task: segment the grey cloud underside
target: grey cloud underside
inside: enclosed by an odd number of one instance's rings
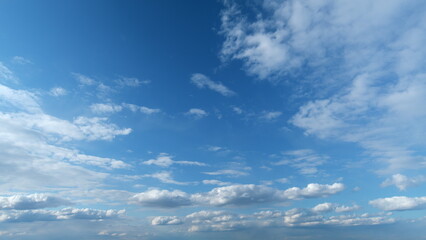
[[[49,208],[73,204],[68,200],[57,197],[51,196],[44,194],[31,194],[29,195],[22,195],[4,196],[0,197],[0,210],[10,209],[19,210],[37,209],[44,208]]]
[[[308,198],[316,198],[329,196],[335,194],[344,190],[344,185],[340,183],[336,183],[328,185],[324,185],[312,183],[303,188],[294,187],[284,190],[280,190],[261,185],[255,185],[251,184],[243,185],[234,185],[215,188],[208,192],[190,194],[177,190],[171,191],[154,189],[144,192],[136,194],[131,198],[131,202],[144,206],[150,207],[169,208],[187,206],[214,206],[218,207],[225,206],[240,206],[256,204],[286,202],[292,200],[298,200]]]

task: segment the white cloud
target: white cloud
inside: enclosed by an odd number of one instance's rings
[[[411,210],[422,209],[426,208],[426,197],[412,197],[414,198],[403,196],[395,196],[393,197],[385,198],[381,198],[370,201],[369,204],[374,206],[385,211],[400,211]]]
[[[6,196],[0,196],[0,209],[5,209],[26,210],[30,209],[51,208],[66,205],[70,205],[71,203],[70,201],[60,198],[43,194],[31,194],[27,195],[15,195],[4,197]]]
[[[135,112],[139,111],[143,113],[148,115],[161,112],[161,110],[160,109],[150,108],[144,106],[140,106],[133,104],[123,103],[122,105],[127,108],[133,112]]]
[[[60,96],[64,96],[68,94],[67,90],[63,88],[59,87],[55,87],[51,89],[50,88],[50,92],[49,90],[50,95],[57,97]]]
[[[232,96],[237,94],[219,82],[215,82],[211,80],[206,76],[202,74],[198,73],[196,73],[191,76],[191,82],[199,88],[207,88],[209,89],[217,92],[224,96]]]
[[[110,113],[114,113],[119,112],[122,110],[122,106],[114,104],[108,103],[99,103],[95,104],[89,105],[92,112],[100,114]]]
[[[323,185],[315,183],[311,183],[302,189],[295,187],[284,190],[281,190],[261,185],[248,184],[244,185],[233,185],[215,188],[208,192],[196,193],[190,194],[177,190],[171,192],[167,190],[159,190],[155,189],[140,193],[134,195],[131,200],[144,206],[161,207],[165,208],[187,206],[213,206],[217,207],[228,206],[240,206],[267,203],[273,203],[286,202],[292,200],[299,200],[307,198],[313,198],[326,197],[340,192],[344,189],[344,185],[340,183],[336,183],[329,185]]]
[[[218,181],[220,180],[216,180],[212,179],[214,180],[203,180],[202,183],[208,185],[216,185],[221,186],[232,185],[232,183],[228,182]]]
[[[90,118],[81,116],[76,118],[73,122],[80,130],[85,136],[89,140],[112,140],[115,136],[120,135],[127,135],[131,133],[132,129],[128,128],[123,129],[119,129],[115,124],[107,123],[106,124],[107,118],[97,118],[99,117]]]
[[[235,113],[240,114],[242,114],[244,112],[241,108],[233,106],[232,109]]]
[[[14,63],[23,65],[28,64],[33,64],[32,61],[29,60],[21,56],[15,56],[12,58],[12,62]]]
[[[170,155],[166,153],[160,153],[157,157],[156,159],[152,159],[142,162],[143,164],[148,165],[156,165],[162,167],[168,167],[174,164],[183,165],[189,165],[202,166],[206,166],[206,164],[200,162],[192,161],[177,161],[173,160],[173,156]]]
[[[156,216],[158,217],[154,217],[151,221],[151,225],[176,225],[183,224],[183,220],[175,216]]]
[[[349,212],[354,211],[360,209],[360,206],[357,205],[349,206],[340,205],[326,202],[327,203],[322,203],[315,206],[311,209],[314,212],[318,213],[325,212],[329,212],[334,211],[339,213],[340,212]]]
[[[60,210],[33,210],[11,211],[0,213],[0,222],[23,222],[46,221],[56,221],[77,219],[94,220],[99,220],[113,218],[117,218],[124,214],[126,210],[102,210],[85,208],[81,209],[73,208],[65,208]]]
[[[3,82],[10,82],[15,83],[17,82],[17,78],[10,69],[5,66],[1,61],[0,63],[0,81]]]
[[[114,81],[120,86],[125,87],[138,87],[142,85],[148,84],[152,81],[146,80],[144,80],[142,81],[137,78],[131,77],[121,77],[118,79]]]
[[[207,116],[208,114],[205,110],[196,108],[192,108],[186,112],[186,116],[187,115],[194,117],[196,119],[200,119]]]
[[[2,105],[11,106],[19,109],[25,111],[35,113],[41,112],[41,110],[38,97],[33,93],[28,91],[22,90],[16,90],[0,84],[0,104]]]
[[[426,181],[426,178],[422,176],[410,178],[404,175],[400,174],[395,174],[390,178],[388,178],[380,185],[384,187],[394,185],[400,190],[404,190],[409,187],[418,185],[419,184]]]
[[[139,193],[130,198],[132,202],[148,207],[171,208],[191,205],[192,203],[190,199],[190,195],[184,192],[177,190],[172,191],[164,190],[152,189],[145,192]]]
[[[97,81],[91,78],[81,74],[77,73],[72,73],[73,77],[77,80],[78,80],[81,85],[91,86],[93,85],[97,85],[98,83]]]
[[[163,183],[181,185],[185,185],[192,184],[189,182],[181,182],[174,180],[171,172],[167,171],[163,171],[161,172],[154,173],[150,174],[146,174],[142,176],[145,177],[149,177],[157,179]]]
[[[277,162],[271,163],[274,165],[288,165],[299,170],[299,173],[306,175],[309,175],[318,173],[317,167],[322,165],[327,162],[329,156],[320,155],[309,149],[302,149],[298,150],[283,152],[283,159]]]
[[[278,118],[282,115],[282,112],[276,111],[265,111],[260,115],[260,119],[266,120],[270,121]]]
[[[224,169],[220,170],[211,172],[203,172],[204,174],[216,176],[217,175],[224,175],[237,177],[250,175],[249,174],[249,173],[237,170],[229,169]]]

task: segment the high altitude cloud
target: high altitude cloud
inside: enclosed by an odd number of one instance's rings
[[[207,88],[213,91],[215,91],[219,93],[224,96],[232,96],[237,94],[219,82],[215,82],[211,80],[206,76],[202,74],[198,73],[196,73],[191,76],[191,82],[199,88]]]
[[[393,197],[385,198],[381,198],[370,201],[369,204],[386,211],[400,211],[411,210],[422,209],[426,208],[426,197],[413,197],[399,196],[395,196]]]
[[[328,156],[320,155],[309,149],[299,149],[301,150],[288,151],[282,153],[283,159],[277,162],[271,163],[274,165],[288,165],[299,170],[300,173],[307,175],[316,174],[318,171],[318,166],[320,166],[327,162]]]
[[[71,203],[70,201],[60,198],[43,194],[31,194],[27,195],[20,195],[4,196],[0,196],[0,209],[6,209],[25,210],[32,209],[49,208],[61,206],[66,205],[70,205]]]
[[[10,82],[15,83],[17,82],[17,78],[16,77],[11,70],[7,67],[1,62],[0,63],[0,82]]]
[[[193,206],[200,205],[221,207],[222,206],[237,206],[267,203],[285,202],[291,200],[298,200],[306,198],[316,198],[329,196],[335,194],[344,190],[344,185],[340,183],[336,183],[329,185],[324,185],[312,183],[303,188],[294,187],[284,190],[280,190],[261,185],[248,184],[246,185],[233,185],[215,188],[208,192],[189,194],[181,191],[175,190],[171,192],[167,190],[158,190],[156,189],[136,194],[130,200],[143,206],[159,207],[162,208],[177,207],[193,205]]]

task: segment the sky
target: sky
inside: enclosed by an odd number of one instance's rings
[[[0,0],[0,238],[30,240],[69,239],[98,240],[225,239],[305,240],[372,239],[426,239],[426,69],[426,2],[395,0],[307,0],[197,1],[147,0],[143,1],[93,0],[60,1],[48,0]]]

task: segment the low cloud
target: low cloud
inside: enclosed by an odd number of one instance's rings
[[[395,196],[393,197],[385,198],[381,198],[370,201],[369,204],[375,207],[385,211],[401,211],[412,210],[425,209],[426,207],[426,197],[413,197],[399,196]]]

